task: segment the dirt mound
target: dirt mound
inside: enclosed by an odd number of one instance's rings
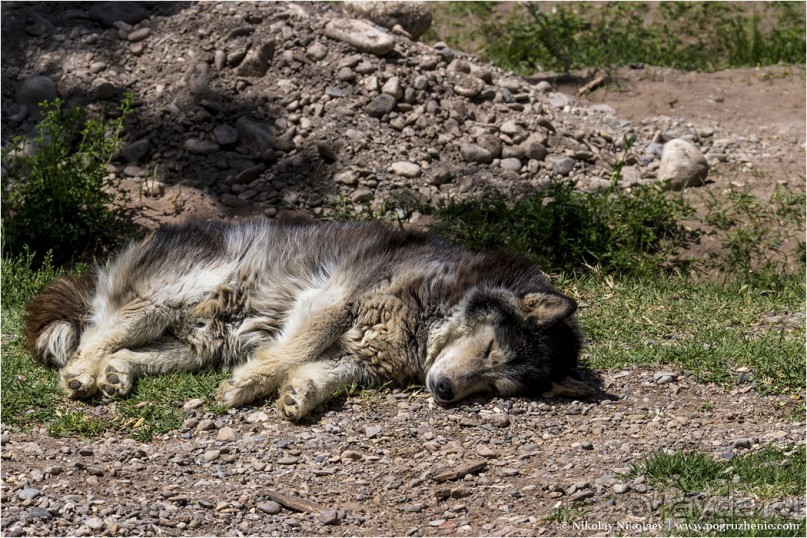
[[[478,195],[493,187],[515,197],[537,191],[554,176],[575,180],[581,190],[605,187],[626,135],[637,139],[623,175],[623,186],[657,181],[662,144],[677,137],[694,143],[710,162],[712,178],[727,166],[768,158],[775,161],[794,154],[803,156],[803,134],[787,132],[779,139],[748,133],[736,136],[717,124],[700,125],[670,114],[622,120],[608,104],[581,102],[544,82],[529,82],[446,47],[432,47],[368,26],[386,45],[376,48],[351,39],[363,33],[334,9],[314,3],[198,4],[145,4],[137,9],[115,2],[100,4],[3,4],[3,144],[13,135],[33,131],[31,97],[17,90],[33,77],[46,77],[68,103],[93,106],[131,91],[138,104],[126,132],[127,145],[111,168],[140,207],[140,222],[148,226],[179,217],[293,213],[327,216],[345,205],[383,207],[393,196],[430,201]],[[332,30],[339,21],[349,22],[347,34],[334,40]]]

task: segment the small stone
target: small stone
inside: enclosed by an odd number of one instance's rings
[[[370,190],[365,188],[361,188],[356,190],[352,193],[350,197],[351,201],[358,204],[362,203],[367,202],[373,199],[373,192]]]
[[[348,82],[352,81],[356,79],[356,73],[349,67],[346,66],[339,69],[335,75],[337,79],[344,82]]]
[[[199,431],[210,431],[216,429],[215,422],[211,419],[205,419],[200,421],[196,429]]]
[[[220,450],[209,450],[204,453],[203,458],[205,462],[209,463],[219,459],[219,458],[221,454]]]
[[[32,76],[25,79],[17,88],[15,94],[15,100],[18,104],[26,106],[36,120],[42,117],[38,106],[41,101],[51,101],[58,97],[55,85],[50,78],[43,76]]]
[[[139,162],[143,160],[147,157],[149,149],[149,138],[144,138],[135,142],[128,144],[121,149],[121,154],[127,162]]]
[[[578,491],[574,492],[569,498],[571,502],[578,502],[592,497],[596,494],[592,490],[588,489]]]
[[[79,455],[87,457],[95,455],[94,454],[94,450],[90,447],[83,447],[78,450]]]
[[[623,494],[629,491],[630,490],[630,486],[629,484],[619,483],[620,484],[615,484],[612,486],[612,490],[617,494]]]
[[[392,111],[396,104],[396,99],[391,95],[382,93],[376,97],[365,106],[364,110],[369,116],[379,118]]]
[[[509,426],[510,422],[509,416],[503,413],[495,413],[488,416],[486,422],[496,427],[500,427],[501,428]]]
[[[264,502],[260,502],[255,505],[258,510],[267,514],[274,515],[278,514],[282,511],[282,507],[279,503],[272,501],[268,501]]]
[[[392,77],[382,86],[381,91],[382,93],[390,95],[396,99],[396,100],[400,100],[403,96],[403,90],[400,82],[400,78],[396,76],[397,77]]]
[[[421,167],[414,163],[404,161],[402,162],[397,162],[392,164],[390,168],[397,175],[409,178],[415,178],[420,177],[421,173]]]
[[[220,124],[213,129],[213,134],[216,142],[222,146],[232,146],[238,141],[238,131],[234,128],[228,125]]]
[[[237,440],[237,435],[235,431],[231,428],[226,426],[220,429],[219,428],[216,438],[217,441],[224,442],[229,442]]]
[[[505,158],[500,161],[500,165],[503,169],[512,171],[517,172],[521,170],[522,164],[520,160],[516,158]]]
[[[257,47],[254,47],[248,51],[246,56],[237,68],[236,71],[238,75],[242,76],[259,78],[264,76],[268,70],[275,52],[275,48],[273,42],[266,42]]]
[[[547,81],[541,81],[536,84],[535,89],[537,91],[541,93],[546,93],[552,91],[553,89],[552,85]]]
[[[186,140],[183,146],[186,150],[194,154],[203,155],[208,155],[220,151],[220,146],[213,142],[197,138],[192,138],[187,140]]]
[[[733,441],[732,445],[734,448],[749,449],[752,447],[752,443],[750,439],[746,438],[740,438]]]
[[[51,513],[46,509],[39,507],[35,507],[27,511],[29,515],[38,519],[49,520],[53,517]]]
[[[132,32],[128,34],[127,39],[130,42],[137,42],[142,41],[150,36],[152,30],[148,27],[143,27]]]
[[[363,1],[349,1],[342,4],[346,13],[357,19],[367,19],[390,30],[399,25],[408,35],[415,39],[427,31],[432,24],[432,14],[428,4],[422,1],[396,2],[375,1],[371,2]]]
[[[382,429],[380,426],[369,426],[365,428],[365,435],[369,438],[373,438],[377,436],[381,433]]]
[[[323,59],[327,56],[328,50],[326,46],[319,42],[315,42],[306,49],[306,55],[315,61],[319,61]]]
[[[290,456],[288,457],[283,457],[276,460],[277,465],[294,465],[298,463],[299,459],[295,457]]]
[[[563,176],[568,176],[573,169],[575,164],[575,160],[569,157],[565,157],[556,161],[553,166],[553,173]]]
[[[477,454],[483,457],[488,458],[495,458],[499,455],[492,450],[486,445],[478,445],[476,450]]]
[[[100,530],[104,528],[105,524],[103,520],[99,517],[93,517],[85,520],[85,525],[93,530]]]
[[[464,73],[457,73],[454,78],[452,87],[455,93],[462,96],[472,98],[480,94],[485,88],[485,82],[478,78]]]
[[[247,423],[252,423],[268,421],[269,417],[265,412],[261,411],[257,411],[248,415],[245,419]]]
[[[666,384],[675,381],[677,377],[675,373],[671,372],[662,371],[654,373],[653,377],[654,381],[658,384]]]
[[[582,443],[581,441],[580,447],[585,450],[591,450],[594,448],[592,443],[589,441],[583,441]]]
[[[490,164],[493,160],[493,154],[485,148],[475,144],[461,144],[460,151],[463,159],[469,162],[473,162],[485,164]]]
[[[320,512],[319,517],[320,522],[326,525],[332,525],[338,523],[339,519],[339,515],[336,510],[328,509]]]
[[[437,527],[441,526],[442,524],[446,522],[446,520],[444,519],[438,519],[434,520],[430,520],[429,523],[430,526]]]
[[[343,184],[349,186],[355,186],[358,184],[358,180],[355,174],[352,170],[344,170],[333,175],[333,181],[336,183]]]
[[[27,500],[32,499],[37,497],[41,494],[40,490],[32,488],[24,488],[19,492],[18,496],[20,500]]]

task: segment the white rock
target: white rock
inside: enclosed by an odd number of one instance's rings
[[[349,44],[360,51],[382,56],[392,51],[395,45],[395,40],[393,36],[365,21],[352,19],[336,19],[329,22],[325,28],[326,36]]]
[[[390,168],[397,175],[409,178],[418,178],[421,174],[421,167],[414,163],[404,161],[402,162],[397,162],[392,164]]]
[[[709,167],[707,160],[698,148],[691,143],[681,139],[673,139],[665,144],[662,152],[660,164],[657,174],[658,179],[666,182],[666,188],[673,190],[681,190],[687,187],[703,185],[708,173]]]
[[[349,1],[342,3],[342,8],[349,16],[361,19],[367,19],[390,30],[398,25],[415,39],[428,30],[432,22],[432,14],[427,2],[419,1]]]

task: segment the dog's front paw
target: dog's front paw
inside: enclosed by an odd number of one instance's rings
[[[116,395],[123,396],[129,393],[132,387],[133,380],[128,367],[122,362],[112,360],[104,369],[100,375],[97,382],[97,387],[108,396],[112,396]]]
[[[63,372],[61,374],[60,384],[67,396],[74,399],[87,399],[93,396],[96,391],[96,381],[94,376],[86,372]]]
[[[314,396],[315,388],[309,383],[292,382],[282,390],[276,403],[276,407],[282,417],[288,420],[296,422],[300,420],[312,410],[318,402]]]
[[[257,395],[254,383],[247,381],[242,381],[231,378],[221,382],[216,392],[215,396],[216,400],[228,407],[239,407],[255,400]]]

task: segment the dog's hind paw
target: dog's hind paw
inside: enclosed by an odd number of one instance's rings
[[[104,369],[100,375],[97,382],[97,387],[108,396],[112,396],[116,395],[123,396],[129,393],[132,387],[132,379],[128,370],[128,367],[121,363],[112,360]]]
[[[295,422],[301,420],[318,403],[315,398],[312,398],[312,389],[305,384],[292,382],[282,390],[276,403],[276,407],[283,418]]]
[[[93,396],[96,391],[96,379],[90,374],[85,372],[81,373],[62,372],[61,377],[60,384],[67,396],[74,399],[87,399]]]

